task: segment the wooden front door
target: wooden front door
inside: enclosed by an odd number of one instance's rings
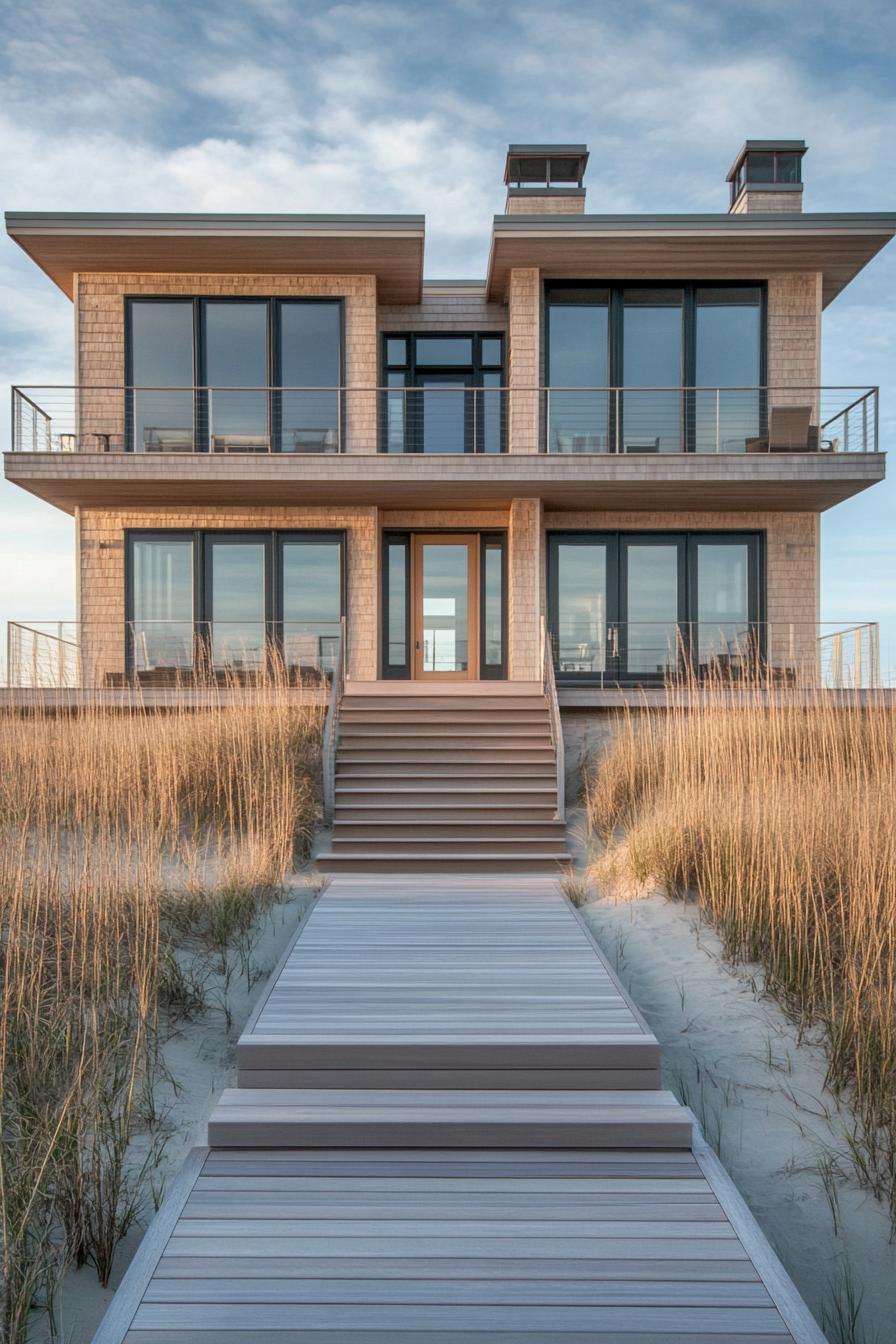
[[[413,538],[412,581],[413,678],[428,680],[475,680],[479,673],[479,607],[478,539],[477,535],[441,534],[415,534]]]

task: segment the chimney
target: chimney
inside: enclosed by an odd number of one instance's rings
[[[729,214],[802,212],[802,194],[801,163],[807,148],[803,140],[746,140],[726,178],[730,186]]]
[[[505,213],[509,215],[564,215],[584,213],[585,201],[584,174],[588,159],[588,151],[585,145],[543,145],[510,145],[507,154],[504,179],[507,186]]]

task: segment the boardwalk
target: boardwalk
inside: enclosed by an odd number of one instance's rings
[[[822,1337],[716,1159],[692,1133],[691,1119],[658,1084],[656,1042],[620,988],[576,915],[549,879],[341,878],[327,890],[282,962],[239,1043],[239,1088],[225,1093],[209,1124],[212,1147],[193,1152],[149,1231],[97,1337],[97,1344],[323,1343],[368,1344],[537,1344],[821,1344]]]

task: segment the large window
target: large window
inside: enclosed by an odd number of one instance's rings
[[[299,452],[337,452],[341,445],[342,300],[184,298],[170,300],[134,298],[126,301],[126,381],[128,385],[128,446],[132,451]]]
[[[560,284],[549,284],[546,293],[547,384],[545,423],[548,452],[619,452],[649,454],[692,452],[742,452],[763,432],[765,361],[764,287],[760,285]]]
[[[344,575],[344,537],[336,532],[133,532],[127,534],[126,632],[128,672],[149,679],[189,673],[198,665],[238,678],[254,677],[273,659],[282,659],[290,677],[332,672],[337,655],[343,607]]]
[[[652,683],[688,667],[702,677],[712,670],[741,669],[763,646],[762,537],[757,533],[618,533],[577,532],[548,535],[548,607],[557,676],[562,681]]]
[[[500,453],[504,448],[503,339],[500,334],[428,334],[388,335],[383,341],[384,392],[381,434],[383,451],[393,453],[421,452],[442,454],[467,452]]]

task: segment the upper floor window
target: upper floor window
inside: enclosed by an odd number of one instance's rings
[[[382,431],[383,450],[392,453],[421,452],[427,453],[502,452],[504,441],[503,336],[491,333],[424,333],[384,336],[383,356],[385,392]]]
[[[125,378],[128,385],[128,444],[135,451],[222,451],[339,452],[342,433],[342,305],[340,300],[236,299],[213,298],[131,299],[127,301]]]
[[[764,288],[759,285],[662,285],[645,283],[616,285],[551,285],[546,296],[547,397],[546,423],[549,452],[674,453],[684,451],[744,451],[749,440],[761,433],[764,401]]]

